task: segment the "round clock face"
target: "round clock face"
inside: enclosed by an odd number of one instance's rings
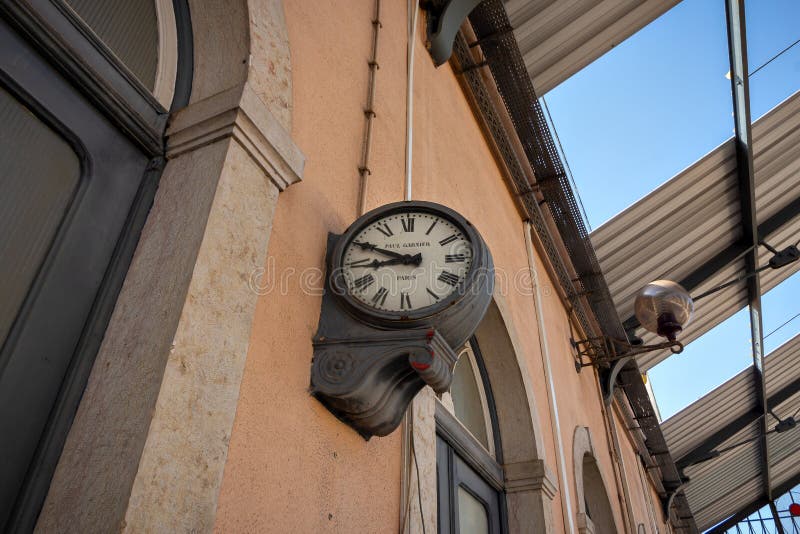
[[[357,230],[344,248],[341,264],[342,272],[348,293],[368,308],[401,316],[424,314],[424,310],[450,299],[462,287],[473,263],[473,246],[465,232],[451,220],[440,214],[409,209],[386,215]]]

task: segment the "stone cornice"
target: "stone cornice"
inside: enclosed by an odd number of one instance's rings
[[[167,158],[171,159],[225,138],[233,138],[250,156],[280,191],[285,190],[288,186],[301,180],[305,157],[279,122],[249,85],[246,83],[192,104],[172,115],[167,132]]]
[[[540,491],[549,499],[553,499],[558,490],[555,477],[542,459],[530,461],[520,462],[505,464],[503,467],[507,493],[521,492],[526,491]]]

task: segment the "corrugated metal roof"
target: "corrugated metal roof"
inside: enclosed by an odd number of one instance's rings
[[[662,423],[662,429],[672,454],[677,458],[682,457],[697,446],[707,437],[707,433],[711,427],[723,426],[728,422],[752,410],[755,405],[755,396],[753,386],[752,372],[748,370],[740,373],[680,412]]]
[[[760,446],[758,441],[753,441],[723,453],[717,458],[685,468],[685,474],[691,479],[685,488],[685,493],[700,531],[713,526],[756,499],[762,493],[763,483],[760,460]],[[743,371],[663,423],[662,430],[674,457],[681,458],[740,417],[756,407],[752,367]],[[767,437],[773,486],[777,486],[800,474],[800,427],[780,434],[774,433]],[[768,398],[800,378],[800,334],[765,357],[766,390]],[[753,421],[717,446],[718,450],[756,438],[760,431],[760,421]],[[800,391],[775,407],[776,414],[783,418],[794,415],[800,407]],[[770,417],[769,427],[774,427],[776,421]]]
[[[505,6],[527,68],[538,94],[544,94],[601,56],[677,4],[679,0],[506,0]]]
[[[734,143],[731,139],[594,231],[591,238],[620,317],[624,320],[632,316],[635,294],[650,281],[664,278],[678,282],[736,243],[741,235]],[[800,92],[797,92],[752,125],[758,225],[800,198]],[[746,305],[746,286],[743,282],[696,302],[694,320],[679,337],[686,344],[699,337]],[[800,235],[800,213],[764,239],[778,249],[796,242]],[[690,292],[696,295],[740,275],[744,269],[742,260],[730,264]],[[762,291],[767,292],[800,269],[800,261],[782,269],[763,271],[760,276]],[[670,355],[669,350],[644,354],[637,359],[641,369],[646,371]],[[759,254],[759,264],[766,264],[772,255],[762,247]],[[639,333],[647,343],[657,342],[659,338],[640,329]]]

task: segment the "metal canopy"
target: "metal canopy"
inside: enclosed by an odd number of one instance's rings
[[[684,499],[696,514],[701,509],[706,517],[697,516],[697,525],[701,530],[758,502],[770,504],[774,516],[773,490],[800,477],[797,472],[788,479],[777,469],[796,440],[785,441],[786,434],[769,434],[769,409],[778,410],[797,395],[800,380],[797,376],[781,388],[768,392],[764,370],[761,296],[800,269],[800,262],[752,276],[777,250],[795,244],[800,232],[800,91],[751,126],[750,116],[744,0],[726,0],[726,9],[735,131],[734,137],[593,233],[591,238],[617,312],[629,333],[639,326],[632,313],[635,294],[650,281],[661,278],[678,281],[695,296],[741,276],[740,281],[696,303],[695,320],[680,337],[687,344],[748,305],[750,315],[753,365],[735,382],[737,397],[745,390],[750,399],[738,411],[690,449],[679,453],[670,447],[671,458],[661,470],[665,480],[682,480],[676,468],[691,471],[698,476],[683,495],[677,494],[680,508]],[[591,3],[547,0],[505,0],[505,7],[529,76],[542,95],[671,8],[679,0],[596,0]],[[620,378],[634,407],[637,396],[629,384],[638,383],[638,369],[633,364]],[[637,363],[645,371],[672,354],[667,350],[640,355]],[[657,343],[656,335],[638,331],[646,344]],[[744,440],[748,442],[719,456],[716,452]],[[665,487],[671,502],[681,485]],[[715,408],[722,414],[731,408],[729,401]],[[599,318],[615,314],[595,310]],[[477,33],[480,41],[494,35]]]
[[[751,127],[744,0],[725,0],[735,137],[592,233],[592,239],[616,305],[628,331],[633,333],[639,325],[632,312],[635,295],[648,282],[661,278],[678,281],[696,297],[734,278],[742,280],[696,303],[696,320],[681,337],[684,343],[691,342],[747,305],[750,317],[753,366],[665,423],[664,433],[677,466],[690,481],[683,491],[701,531],[732,515],[730,521],[768,503],[779,534],[783,532],[772,495],[800,479],[800,465],[790,460],[798,451],[800,439],[782,423],[771,432],[771,425],[796,414],[794,410],[800,388],[800,366],[781,375],[790,381],[777,390],[769,391],[765,366],[761,306],[762,291],[770,289],[800,269],[798,263],[756,275],[777,249],[794,245],[800,230],[800,93],[795,94]],[[645,371],[672,354],[665,351],[642,355],[639,364]],[[799,336],[779,354],[797,360]],[[647,343],[655,342],[655,334],[639,332]],[[771,358],[770,368],[782,362]]]
[[[685,474],[690,480],[685,487],[685,493],[700,531],[708,529],[735,513],[733,519],[745,517],[767,503],[763,489],[763,477],[759,439],[762,421],[771,430],[778,422],[772,415],[762,416],[752,384],[753,367],[743,371],[677,414],[662,423],[662,430],[670,450]],[[797,413],[800,408],[800,334],[765,357],[766,394],[769,406],[782,420]],[[770,489],[777,496],[800,482],[800,427],[780,433],[772,433],[766,438],[772,475]],[[700,461],[709,451],[725,449],[739,443],[743,444],[706,461]]]
[[[526,66],[539,95],[543,95],[676,5],[680,0],[595,0],[591,2],[556,0],[506,0],[505,7]]]
[[[745,272],[744,255],[746,249],[741,222],[735,142],[731,139],[594,231],[590,236],[619,314],[631,327],[635,294],[650,281],[663,278],[679,281],[695,296]],[[758,120],[752,125],[755,180],[756,217],[759,237],[778,249],[794,243],[800,238],[800,90]],[[685,343],[693,341],[747,305],[747,286],[743,283],[731,286],[696,303],[694,319],[679,338]],[[760,274],[761,290],[764,294],[799,270],[800,261],[780,269],[768,269]],[[672,354],[668,350],[638,356],[639,365],[645,372]],[[759,265],[765,265],[773,254],[759,246]],[[640,329],[636,332],[648,343],[655,342],[657,337]]]

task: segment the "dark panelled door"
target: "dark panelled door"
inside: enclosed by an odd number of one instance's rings
[[[441,437],[437,435],[437,460],[438,532],[442,534],[501,534],[501,529],[499,493],[458,455],[456,451]]]
[[[21,35],[0,19],[0,531],[6,531],[35,455],[80,342],[150,160],[148,156],[42,57]]]

